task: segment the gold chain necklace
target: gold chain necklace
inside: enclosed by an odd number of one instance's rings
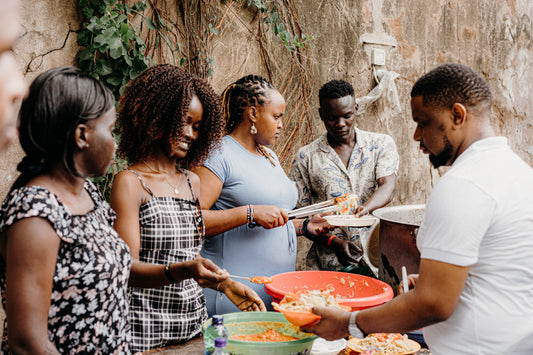
[[[169,186],[173,188],[173,192],[177,195],[179,194],[179,190],[178,188],[181,182],[184,173],[181,173],[181,174],[176,185],[173,185],[167,174],[160,171],[156,170],[149,165],[144,159],[143,162],[151,171],[156,173],[163,174],[164,177]]]

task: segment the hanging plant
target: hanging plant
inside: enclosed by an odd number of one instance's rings
[[[111,88],[117,100],[127,83],[148,67],[150,57],[146,58],[144,54],[146,47],[137,30],[130,21],[132,13],[143,12],[147,7],[146,3],[139,1],[131,8],[127,4],[117,3],[117,0],[80,0],[79,3],[84,19],[82,23],[82,29],[79,33],[77,39],[79,45],[85,48],[78,53],[78,66],[84,72],[105,82]]]

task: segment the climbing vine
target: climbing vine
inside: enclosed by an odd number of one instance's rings
[[[77,57],[78,67],[84,72],[102,81],[111,89],[118,100],[128,82],[154,63],[151,55],[160,54],[157,62],[170,61],[177,65],[184,66],[189,71],[205,78],[211,77],[217,67],[212,54],[212,36],[218,36],[220,27],[225,16],[218,20],[212,4],[221,0],[185,0],[174,4],[166,1],[150,0],[129,1],[125,0],[79,0],[79,5],[82,15],[81,29],[76,40],[82,48]],[[261,28],[264,33],[271,31],[280,40],[291,53],[296,53],[301,49],[308,49],[313,36],[303,34],[299,27],[289,27],[276,5],[277,1],[257,0],[230,0],[228,5],[235,4],[257,10],[260,15],[260,23],[267,25]],[[104,195],[108,197],[114,174],[123,168],[126,163],[117,158],[105,176],[94,180]],[[162,9],[174,6],[173,13],[182,16],[170,15]],[[309,87],[309,79],[301,77],[304,87]],[[284,6],[291,6],[291,1],[283,1]],[[266,63],[269,74],[271,70]],[[289,12],[294,13],[294,7]]]

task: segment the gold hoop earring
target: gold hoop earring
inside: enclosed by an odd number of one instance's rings
[[[250,129],[250,134],[254,135],[258,133],[256,132],[258,132],[254,122],[252,122],[252,125]]]

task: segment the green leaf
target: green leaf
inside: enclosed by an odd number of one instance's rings
[[[120,26],[119,31],[118,31],[125,39],[125,41],[128,41],[129,39],[129,27],[126,23],[122,23]]]
[[[81,30],[77,37],[77,41],[78,45],[83,46],[85,46],[89,44],[92,36],[91,32],[86,29],[82,29],[84,30]]]
[[[143,12],[147,7],[147,4],[146,3],[142,1],[138,1],[135,6],[135,7],[139,12]]]
[[[100,33],[101,31],[101,27],[99,22],[98,19],[92,18],[88,25],[87,26],[87,30],[88,30],[93,33]]]
[[[209,30],[215,35],[218,35],[218,29],[215,27],[210,23],[208,25]]]
[[[115,20],[120,23],[124,23],[127,22],[127,16],[124,14],[122,14]]]
[[[147,27],[152,30],[156,30],[156,26],[151,18],[147,17],[145,18],[147,26]]]
[[[113,71],[111,67],[106,61],[102,59],[98,59],[96,62],[95,68],[95,72],[100,76],[106,76],[112,73]]]
[[[84,49],[79,53],[79,59],[83,61],[89,61],[93,59],[94,55],[93,49],[88,47]]]
[[[115,60],[119,58],[123,55],[125,51],[123,47],[124,46],[120,46],[116,48],[111,48],[109,51],[109,56],[113,59]]]
[[[185,63],[186,59],[183,57],[179,60],[181,61],[179,63],[180,67],[182,67]]]
[[[116,75],[113,72],[113,75],[109,76],[105,81],[111,85],[116,86],[120,86],[122,82],[122,76]]]
[[[130,68],[133,64],[132,60],[127,53],[125,53],[125,55],[123,57],[124,62],[126,62],[126,63]]]

